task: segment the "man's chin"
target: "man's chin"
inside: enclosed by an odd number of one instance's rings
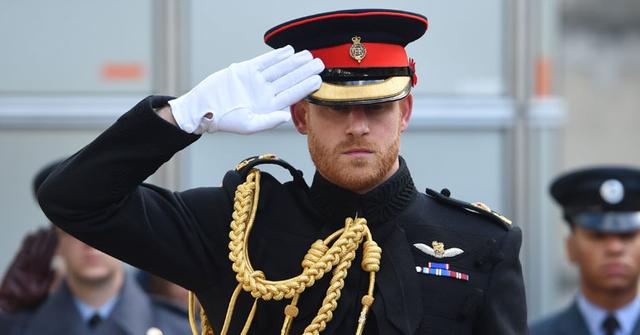
[[[636,285],[636,283],[628,278],[618,277],[620,278],[608,278],[602,281],[602,288],[606,291],[613,295],[626,293]]]
[[[348,160],[346,169],[353,169],[352,173],[370,173],[369,169],[371,168],[372,162],[371,160],[365,157],[355,157],[348,159]]]
[[[381,182],[378,177],[377,177],[367,169],[355,169],[355,171],[351,171],[347,175],[346,173],[341,176],[337,182],[333,181],[340,186],[348,190],[358,193],[369,190],[373,188]]]

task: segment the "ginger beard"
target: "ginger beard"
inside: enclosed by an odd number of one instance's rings
[[[401,125],[398,125],[397,131],[391,142],[386,145],[376,145],[361,137],[357,138],[351,137],[341,142],[332,149],[323,143],[313,128],[309,125],[307,134],[309,151],[313,162],[321,175],[336,185],[354,192],[368,191],[382,183],[395,163],[399,153]],[[347,157],[341,153],[353,147],[366,148],[372,152],[371,157]]]

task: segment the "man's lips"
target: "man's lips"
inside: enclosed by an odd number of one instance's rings
[[[628,270],[626,265],[622,263],[610,263],[603,265],[603,272],[609,276],[624,275],[629,271],[626,270]]]
[[[343,154],[351,156],[355,156],[366,155],[373,153],[373,151],[365,148],[356,148],[352,149],[349,149],[344,151]]]

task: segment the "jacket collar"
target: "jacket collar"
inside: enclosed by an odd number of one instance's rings
[[[343,227],[345,218],[357,215],[366,219],[375,239],[377,235],[386,236],[391,230],[387,223],[400,214],[408,205],[417,193],[409,171],[403,158],[399,156],[399,169],[387,180],[366,194],[358,194],[335,185],[316,172],[310,191],[311,199],[321,218],[325,220],[324,225],[327,231],[332,232]]]

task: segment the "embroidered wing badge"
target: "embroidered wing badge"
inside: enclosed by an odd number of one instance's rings
[[[418,243],[414,244],[414,248],[415,247],[426,254],[432,256],[436,258],[444,258],[453,257],[463,253],[464,251],[459,248],[454,248],[444,249],[444,243],[436,241],[432,241],[432,247],[422,243]]]

